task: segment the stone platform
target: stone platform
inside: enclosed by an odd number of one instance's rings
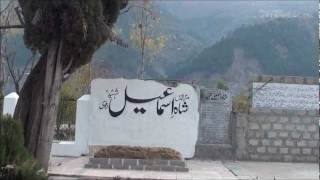
[[[149,159],[131,159],[111,158],[89,158],[89,162],[85,165],[85,168],[105,169],[109,169],[130,170],[151,171],[159,171],[178,172],[188,172],[189,170],[186,166],[186,162],[179,160],[171,160]]]
[[[116,177],[122,177],[117,179],[148,180],[154,179],[171,180],[184,179],[202,180],[206,179],[225,180],[234,180],[238,179],[225,167],[221,161],[210,161],[188,160],[184,161],[189,169],[189,172],[179,172],[157,171],[151,171],[129,170],[105,169],[85,168],[84,166],[89,163],[89,156],[84,156],[82,157],[51,157],[50,161],[50,165],[48,173],[51,178],[50,180],[61,179],[67,179],[71,178],[78,179],[113,179]]]
[[[217,180],[236,180],[243,179],[241,180],[263,179],[292,180],[299,180],[303,179],[308,180],[319,180],[319,167],[318,163],[285,163],[263,162],[231,161],[224,161],[224,164],[220,161],[187,160],[185,162],[189,168],[189,172],[176,172],[154,171],[123,170],[109,169],[104,169],[84,168],[85,164],[88,164],[90,157],[83,156],[85,157],[51,157],[50,162],[49,171],[48,169],[49,180],[82,179],[113,179],[150,180],[158,179],[167,180],[187,179],[198,180],[212,179]]]

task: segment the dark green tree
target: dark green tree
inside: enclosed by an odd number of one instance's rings
[[[118,17],[121,9],[125,8],[127,4],[127,0],[19,0],[23,20],[25,45],[32,50],[40,53],[41,57],[26,80],[24,85],[20,93],[20,97],[16,107],[15,118],[21,120],[23,125],[25,142],[26,147],[45,169],[47,169],[52,143],[57,114],[57,109],[59,101],[59,92],[62,82],[72,73],[81,66],[90,62],[92,56],[97,49],[108,40],[117,41],[119,45],[123,42],[113,34],[112,28]]]

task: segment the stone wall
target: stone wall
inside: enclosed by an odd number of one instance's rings
[[[313,85],[317,85],[319,80],[318,78],[312,77],[291,76],[280,76],[262,75],[258,75],[254,77],[252,77],[252,82],[262,82],[267,83],[265,82],[275,83],[292,84],[296,84]]]
[[[198,143],[207,144],[230,144],[229,127],[232,102],[231,94],[227,91],[216,89],[201,89],[200,94],[200,119],[199,128]]]
[[[233,116],[235,124],[234,145],[236,158],[240,160],[274,161],[295,162],[318,162],[319,148],[319,115],[317,110],[281,110],[277,109],[273,110],[269,109],[251,109],[249,113],[234,113]]]

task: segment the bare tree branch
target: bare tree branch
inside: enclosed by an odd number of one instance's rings
[[[69,62],[66,68],[64,70],[63,68],[63,73],[64,75],[67,74],[71,67],[73,63],[73,59],[74,61],[73,57]]]
[[[11,7],[12,7],[12,6],[14,2],[15,1],[10,1],[5,8],[2,8],[4,9],[0,11],[0,15],[1,14],[5,12]]]
[[[26,24],[24,23],[24,19],[23,19],[20,9],[19,11],[19,7],[16,7],[14,8],[19,20],[22,25]]]
[[[16,92],[19,93],[19,83],[17,79],[18,79],[17,74],[16,76],[16,72],[14,68],[15,54],[9,52],[7,48],[6,49],[3,54],[4,59],[7,65],[7,68],[11,78],[12,78],[15,88]]]
[[[126,42],[119,37],[112,29],[112,28],[107,25],[104,21],[103,19],[99,19],[100,23],[102,24],[104,28],[104,32],[108,34],[110,41],[115,41],[117,45],[122,46],[120,47],[128,48],[129,46]]]
[[[4,20],[4,22],[1,22],[0,25],[0,30],[13,29],[19,29],[24,28],[24,19],[22,15],[21,11],[18,6],[16,7],[14,7],[14,1],[10,1],[4,9],[0,11],[1,16],[0,18]],[[12,20],[12,18],[16,18],[17,16],[21,24],[10,24],[10,23]],[[14,15],[15,14],[17,15]]]
[[[3,25],[5,26],[0,26],[0,29],[21,29],[25,27],[22,25]]]
[[[27,75],[27,71],[32,69],[36,60],[36,55],[34,52],[31,57],[27,58],[25,63],[21,66],[17,65],[16,61],[17,61],[16,57],[16,53],[15,48],[12,48],[8,46],[6,46],[2,49],[4,49],[3,54],[3,58],[7,65],[8,72],[13,82],[13,84],[15,88],[16,93],[20,94],[19,93],[21,89],[21,85],[23,84],[23,80],[26,75]],[[7,45],[8,44],[7,40],[9,39],[5,39]]]
[[[131,5],[129,6],[128,7],[128,8],[121,12],[120,15],[124,14],[128,12],[129,12],[129,10],[135,6]]]

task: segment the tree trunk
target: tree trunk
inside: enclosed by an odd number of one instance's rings
[[[4,98],[3,94],[5,75],[3,60],[2,47],[3,43],[2,42],[3,37],[3,33],[0,29],[0,98]],[[0,107],[1,113],[2,115],[3,103],[3,99],[1,103],[0,102]],[[0,24],[2,24],[1,20],[2,18],[2,13],[4,12],[0,12]],[[2,9],[2,1],[0,1],[0,9]]]
[[[139,70],[138,73],[138,78],[140,79],[144,79],[145,67],[145,57],[144,48],[142,48],[141,55],[141,60],[140,65],[138,69]]]
[[[39,162],[41,166],[47,170],[49,161],[57,113],[57,108],[59,101],[59,90],[61,86],[63,77],[61,59],[61,54],[63,43],[61,40],[52,40],[48,48],[48,52],[43,54],[37,64],[28,77],[20,93],[20,97],[17,104],[14,116],[22,121],[24,129],[25,145],[27,148]]]

